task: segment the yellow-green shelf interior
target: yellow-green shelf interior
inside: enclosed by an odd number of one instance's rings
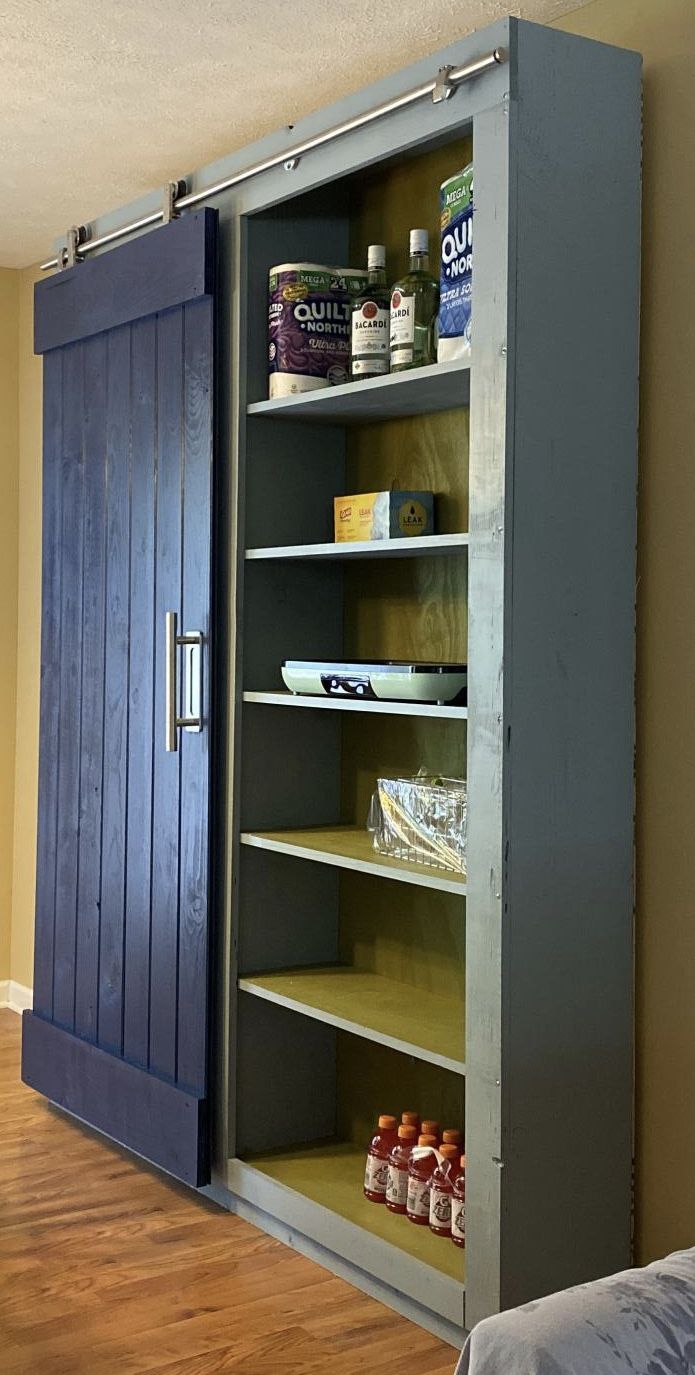
[[[242,987],[248,991],[257,990],[276,999],[324,1014],[340,1023],[351,1023],[357,1031],[366,1030],[374,1037],[386,1035],[404,1044],[402,1048],[413,1047],[416,1054],[430,1053],[459,1063],[461,1073],[465,1057],[464,1028],[465,1012],[463,998],[428,991],[369,970],[363,970],[347,965],[289,970],[252,976],[242,981]]]
[[[330,862],[331,858],[347,867],[377,869],[387,877],[399,877],[405,882],[430,884],[443,890],[465,892],[465,878],[453,872],[391,858],[374,851],[371,835],[362,826],[342,825],[242,834],[242,842],[266,848],[277,848],[308,852],[298,857],[314,857],[320,862]]]
[[[322,1142],[291,1149],[250,1157],[247,1163],[274,1180],[327,1208],[420,1261],[463,1283],[465,1276],[464,1254],[449,1239],[437,1237],[426,1228],[410,1223],[406,1217],[390,1213],[384,1205],[373,1204],[365,1199],[362,1191],[364,1174],[365,1151],[349,1142],[328,1143]]]

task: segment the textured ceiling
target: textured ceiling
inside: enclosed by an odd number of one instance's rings
[[[297,0],[245,0],[59,0],[0,0],[0,266],[24,266],[40,259],[69,224],[89,220],[285,124],[508,13],[545,22],[580,6],[580,0],[530,0],[513,6],[503,0]]]

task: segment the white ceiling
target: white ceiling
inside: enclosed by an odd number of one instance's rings
[[[68,225],[89,220],[277,128],[508,13],[545,22],[580,6],[581,0],[529,0],[515,5],[506,0],[292,0],[123,0],[0,0],[0,266],[24,266],[40,260]]]

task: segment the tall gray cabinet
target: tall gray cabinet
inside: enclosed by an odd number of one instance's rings
[[[217,1085],[214,1196],[451,1340],[490,1312],[626,1265],[631,1247],[634,640],[639,282],[641,67],[638,55],[512,19],[494,25],[188,179],[190,194],[207,191],[220,213],[219,462],[215,631],[217,956],[213,1067]],[[282,400],[267,401],[267,278],[271,265],[291,261],[361,264],[369,241],[386,243],[391,278],[403,269],[410,226],[437,227],[439,183],[472,157],[476,168],[472,359]],[[361,1198],[364,1152],[378,1113],[411,1108],[464,1126],[468,1164],[466,1253]],[[467,882],[453,874],[379,859],[364,830],[369,796],[380,773],[423,767],[469,780]],[[332,655],[468,659],[468,706],[435,707],[292,698],[282,690],[281,660]],[[406,546],[336,547],[332,542],[332,497],[392,483],[440,493],[440,533]],[[146,199],[92,226],[100,234],[157,205]],[[449,85],[439,69],[465,69],[483,59],[475,75]]]

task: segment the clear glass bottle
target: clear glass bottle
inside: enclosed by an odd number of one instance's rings
[[[429,270],[429,236],[427,230],[413,228],[410,232],[410,265],[408,273],[393,285],[390,300],[390,370],[396,372],[436,362],[436,347],[435,330],[439,301],[439,283]]]
[[[351,308],[351,353],[350,374],[352,381],[387,374],[389,370],[389,339],[390,295],[386,281],[385,262],[385,246],[372,244],[368,248],[368,284],[354,299]]]

